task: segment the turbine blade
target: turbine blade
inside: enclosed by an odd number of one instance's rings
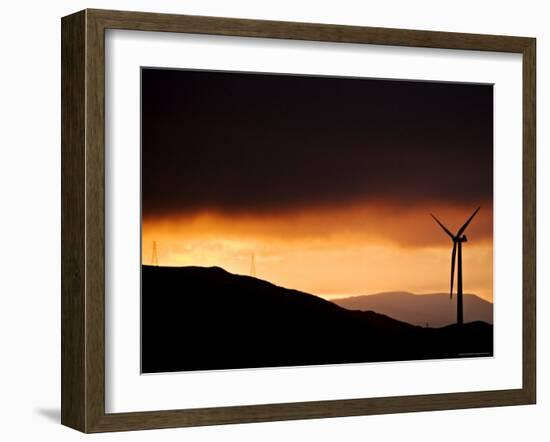
[[[454,279],[454,275],[456,259],[457,245],[456,241],[453,241],[452,257],[451,262],[451,270],[450,291],[450,299],[452,299],[453,289]]]
[[[454,236],[452,234],[433,214],[430,214],[432,217],[446,233],[454,240]]]
[[[460,228],[456,235],[458,237],[460,237],[464,232],[469,224],[480,209],[480,207],[478,207],[473,213],[463,226]]]

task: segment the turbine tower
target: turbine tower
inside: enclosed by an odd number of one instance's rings
[[[457,324],[462,325],[463,323],[463,290],[462,267],[462,244],[468,240],[464,233],[469,224],[480,209],[480,207],[478,207],[454,236],[433,214],[430,214],[432,217],[452,240],[453,242],[453,246],[451,258],[451,268],[450,291],[450,297],[452,300],[455,265],[457,256],[458,253],[457,274]]]
[[[252,252],[251,258],[250,275],[250,276],[255,277],[256,277],[255,257],[255,256],[254,252]]]
[[[152,262],[151,260],[153,266],[158,266],[158,259],[157,250],[156,241],[153,241]]]

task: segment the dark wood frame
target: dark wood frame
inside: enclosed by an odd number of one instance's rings
[[[535,72],[536,40],[532,38],[332,25],[98,10],[85,10],[62,18],[62,335],[62,401],[61,420],[63,424],[85,432],[98,432],[299,419],[527,404],[536,403],[536,325],[535,321],[536,247],[536,195],[535,156],[536,76]],[[104,162],[105,152],[104,97],[104,33],[106,29],[140,30],[320,41],[519,53],[523,55],[523,386],[519,389],[291,403],[107,414],[105,410],[105,306],[104,302],[105,190]]]

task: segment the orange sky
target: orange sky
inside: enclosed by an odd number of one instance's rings
[[[204,211],[193,214],[183,214],[143,219],[142,260],[144,264],[151,264],[153,240],[157,242],[159,264],[165,266],[219,266],[233,273],[250,275],[251,256],[254,252],[257,277],[288,288],[293,288],[327,298],[368,294],[386,291],[407,291],[415,293],[449,292],[451,241],[429,216],[431,210],[453,233],[464,223],[475,207],[443,207],[440,203],[405,209],[400,205],[370,202],[350,205],[259,215],[229,215]],[[476,294],[492,302],[493,297],[492,214],[491,204],[486,203],[466,231],[469,240],[463,248],[464,292]]]

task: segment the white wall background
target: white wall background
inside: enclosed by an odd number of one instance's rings
[[[550,118],[550,87],[545,79],[550,77],[550,14],[543,1],[475,1],[446,2],[430,0],[370,2],[366,0],[327,2],[301,0],[262,2],[247,0],[128,1],[110,0],[53,0],[46,2],[21,0],[2,4],[0,93],[0,234],[0,390],[0,439],[8,441],[35,440],[73,441],[91,437],[97,440],[180,440],[199,441],[222,440],[343,440],[378,440],[437,441],[518,440],[547,441],[550,435],[550,386],[545,375],[550,369],[549,323],[546,319],[550,304],[544,295],[550,290],[550,279],[544,271],[550,264],[550,235],[544,227],[550,224],[550,199],[544,190],[550,188],[550,173],[545,176],[542,171],[550,169],[550,156],[545,146],[549,143],[550,129],[545,124]],[[538,38],[538,269],[538,342],[539,372],[538,405],[531,406],[255,424],[111,434],[85,436],[59,425],[60,389],[60,24],[60,17],[86,7],[282,20],[533,36]]]

